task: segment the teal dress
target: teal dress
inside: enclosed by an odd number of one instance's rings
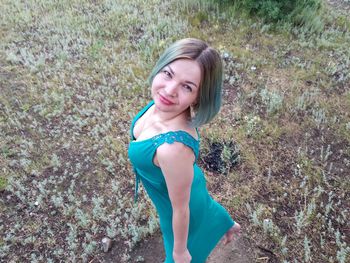
[[[172,207],[168,193],[165,179],[160,168],[153,163],[153,157],[158,147],[164,143],[169,143],[180,142],[192,149],[197,162],[199,151],[199,141],[183,130],[166,132],[144,140],[136,141],[133,135],[133,131],[135,123],[155,102],[152,101],[136,115],[132,122],[131,129],[131,135],[132,139],[128,150],[129,158],[133,166],[136,177],[135,192],[135,201],[137,201],[138,188],[140,180],[158,212],[166,256],[165,263],[169,263],[174,262],[172,255],[174,239],[172,225]],[[223,236],[235,223],[226,210],[209,195],[206,185],[206,181],[204,175],[196,163],[193,164],[194,174],[191,190],[189,206],[190,208],[190,215],[187,247],[192,257],[192,263],[203,263]]]

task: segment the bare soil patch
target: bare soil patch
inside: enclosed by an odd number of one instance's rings
[[[228,262],[239,263],[248,263],[255,262],[253,256],[256,252],[254,247],[253,247],[248,239],[244,237],[240,237],[240,238],[233,242],[225,246],[220,244],[216,247],[208,258],[207,263],[224,263]],[[131,257],[130,262],[134,263],[138,262],[151,263],[160,263],[164,262],[165,256],[161,234],[158,230],[155,234],[144,239],[139,243],[136,246],[130,255]],[[118,251],[118,247],[114,245],[110,252],[106,253],[103,257],[103,262],[109,263],[115,262],[116,254]]]

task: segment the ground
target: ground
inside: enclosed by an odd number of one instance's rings
[[[268,262],[266,261],[254,261],[253,256],[252,248],[248,240],[242,237],[224,246],[221,244],[218,245],[211,254],[207,262],[210,263],[219,263],[232,262],[239,263],[262,262]],[[158,230],[154,235],[146,238],[137,245],[131,254],[132,263],[138,262],[151,263],[161,263],[164,261],[165,257],[161,235]],[[117,247],[113,247],[105,256],[101,261],[106,263],[110,263],[114,262],[114,254],[117,253],[118,249]],[[265,260],[269,257],[263,257]]]

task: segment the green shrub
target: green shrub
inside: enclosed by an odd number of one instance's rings
[[[226,7],[227,5],[234,6],[235,10],[245,11],[249,15],[258,17],[263,19],[265,23],[290,23],[294,26],[300,27],[304,27],[308,30],[306,31],[319,32],[323,29],[323,23],[320,17],[322,10],[322,0],[297,0],[293,1],[289,0],[221,0],[223,1],[215,0]]]

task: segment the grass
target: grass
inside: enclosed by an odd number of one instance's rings
[[[200,130],[202,138],[200,165],[206,169],[209,189],[215,198],[221,201],[244,227],[244,235],[254,246],[255,258],[267,257],[278,262],[346,262],[349,258],[348,218],[349,214],[349,183],[345,179],[350,171],[350,133],[349,48],[349,19],[335,10],[327,8],[325,30],[320,36],[309,38],[300,31],[295,35],[281,28],[271,32],[260,21],[219,11],[216,6],[202,1],[180,1],[176,3],[138,0],[131,3],[127,1],[101,1],[97,2],[75,1],[6,1],[1,3],[0,52],[0,213],[0,256],[7,262],[30,261],[34,262],[79,261],[88,262],[106,257],[101,250],[101,239],[107,235],[118,245],[115,262],[130,261],[130,252],[137,242],[158,229],[157,219],[151,203],[142,194],[138,205],[133,204],[134,177],[127,156],[130,120],[149,99],[149,90],[145,80],[157,57],[168,44],[179,38],[191,36],[207,40],[221,51],[225,64],[224,105],[216,120]],[[207,168],[214,163],[224,166],[216,170]],[[219,150],[218,160],[213,157],[213,150]]]

